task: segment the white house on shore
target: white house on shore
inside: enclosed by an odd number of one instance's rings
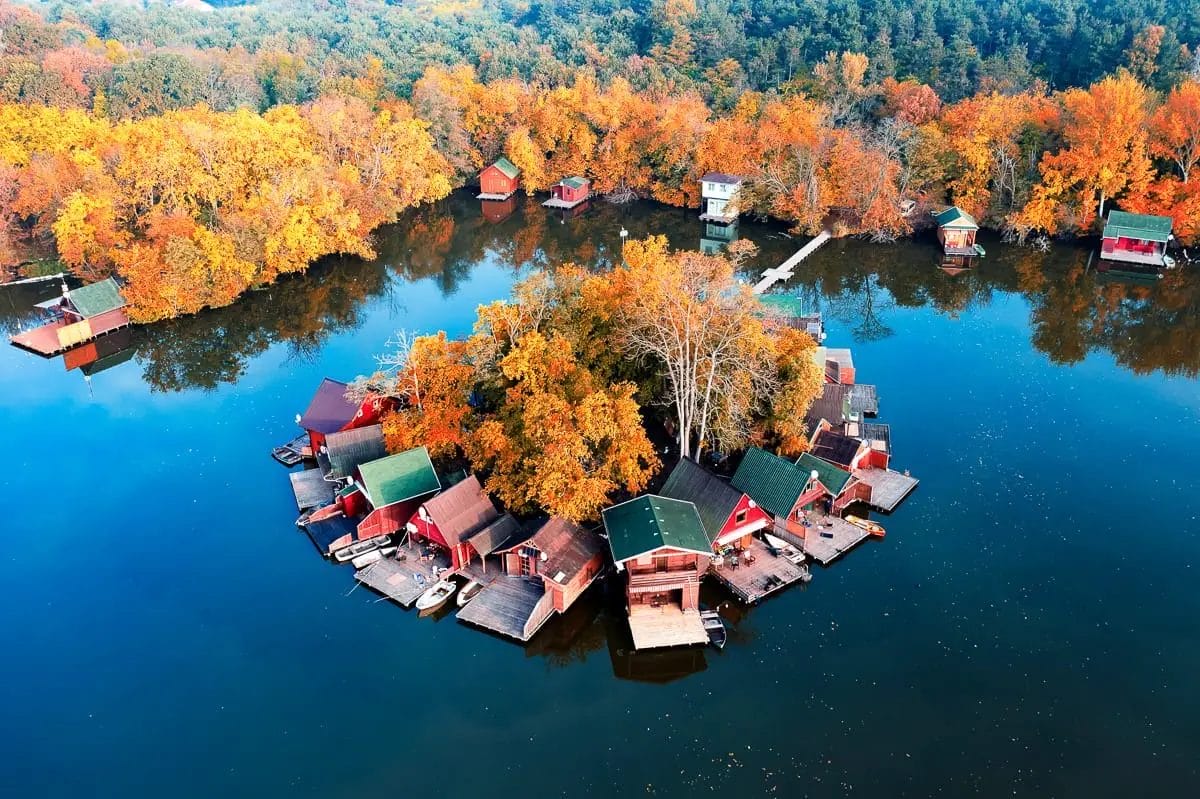
[[[706,174],[701,178],[702,200],[702,212],[699,218],[704,221],[726,224],[736,221],[739,215],[738,194],[743,182],[741,177],[715,172]]]

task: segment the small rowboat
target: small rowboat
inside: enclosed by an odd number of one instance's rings
[[[723,620],[718,611],[712,610],[702,610],[700,613],[704,628],[708,635],[711,644],[722,650],[727,640],[727,631]]]
[[[479,593],[483,587],[480,583],[473,580],[465,585],[459,592],[456,600],[459,607],[463,607]]]
[[[389,536],[382,535],[356,541],[347,546],[336,551],[333,555],[335,562],[342,563],[352,561],[357,557],[385,546],[390,542]]]
[[[799,565],[803,563],[806,557],[804,553],[791,544],[775,536],[764,533],[763,537],[772,554],[785,559],[794,564]]]
[[[883,537],[886,531],[881,525],[875,522],[852,515],[848,515],[844,517],[846,521],[866,531],[872,535],[878,537]]]
[[[417,600],[415,604],[418,611],[423,615],[431,613],[440,608],[454,593],[457,587],[453,581],[443,579],[437,582],[423,593]]]

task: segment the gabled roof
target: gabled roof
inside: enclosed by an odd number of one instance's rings
[[[526,537],[519,522],[507,512],[469,537],[469,542],[478,554],[482,556],[510,548]]]
[[[373,507],[377,509],[382,507],[429,494],[439,490],[440,484],[425,446],[361,464],[358,468],[364,490]]]
[[[729,185],[738,185],[744,182],[742,178],[731,174],[715,172],[705,173],[701,180],[703,182],[715,183]]]
[[[74,309],[83,317],[92,317],[113,310],[124,307],[126,303],[120,293],[119,288],[112,277],[104,280],[68,291],[66,296]]]
[[[977,230],[979,226],[975,219],[969,214],[957,206],[953,206],[933,216],[939,227],[948,228]]]
[[[569,177],[561,180],[560,184],[573,189],[578,189],[587,185],[589,181],[587,179],[580,177]]]
[[[711,543],[693,503],[652,495],[646,495],[606,509],[602,513],[614,561],[623,562],[664,547],[711,555]]]
[[[1122,211],[1109,211],[1103,233],[1103,238],[1118,238],[1123,237],[1156,242],[1168,242],[1173,225],[1171,217],[1130,213]]]
[[[862,442],[858,439],[829,430],[820,430],[812,441],[811,453],[821,459],[848,469],[855,457],[862,447]]]
[[[540,575],[562,586],[575,577],[584,566],[603,550],[604,543],[595,530],[588,530],[577,524],[561,517],[552,517],[521,545],[531,545],[545,556],[538,568]]]
[[[423,508],[435,525],[449,547],[461,543],[483,528],[499,518],[500,514],[474,475],[470,476],[423,503]]]
[[[326,434],[337,432],[355,418],[360,406],[346,399],[347,384],[328,378],[324,378],[305,412],[299,421],[299,425],[304,429]]]
[[[803,492],[809,476],[808,472],[801,469],[790,461],[758,448],[752,448],[747,451],[732,480],[732,487],[750,496],[759,506],[776,517],[785,517],[791,512],[797,500]]]
[[[510,178],[516,178],[519,174],[519,169],[505,157],[500,157],[495,163],[491,165]]]
[[[809,453],[803,453],[797,461],[796,466],[805,476],[806,480],[811,476],[812,472],[817,472],[817,478],[834,497],[838,496],[845,488],[853,475],[837,466]]]
[[[741,492],[689,459],[683,458],[673,469],[661,491],[663,497],[692,502],[696,507],[709,538],[715,540],[743,497]]]
[[[848,386],[840,384],[827,383],[822,386],[822,395],[815,399],[805,414],[805,420],[810,433],[815,431],[820,420],[824,419],[834,426],[840,426],[845,422],[851,409],[850,404]]]
[[[329,464],[330,476],[336,478],[345,478],[351,476],[355,468],[364,463],[379,459],[387,455],[382,426],[378,424],[350,430],[331,433],[326,439],[326,457]]]

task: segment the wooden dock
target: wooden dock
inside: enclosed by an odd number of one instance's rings
[[[407,608],[412,606],[425,590],[444,576],[450,565],[449,557],[443,552],[434,548],[427,549],[408,543],[398,548],[395,554],[369,565],[355,573],[356,580]]]
[[[630,608],[629,623],[635,648],[639,650],[666,647],[708,644],[709,638],[698,610],[682,610],[677,604],[669,603],[658,607],[647,604],[635,604]]]
[[[552,614],[543,607],[549,598],[542,585],[533,580],[514,576],[499,576],[482,589],[456,616],[460,620],[522,642],[528,641]]]
[[[320,468],[289,473],[289,475],[297,506],[301,513],[331,504],[334,500],[334,484],[326,480],[324,474]]]
[[[753,557],[753,562],[746,563],[743,555],[739,555],[737,568],[733,567],[731,559],[726,559],[721,566],[712,566],[711,573],[741,601],[748,604],[756,603],[771,594],[804,579],[808,573],[807,566],[793,563],[782,556],[773,555],[765,543],[754,537],[748,551]]]
[[[542,205],[549,208],[566,210],[575,208],[591,199],[590,194],[576,200],[568,201],[553,197],[543,202]]]
[[[888,469],[869,468],[855,470],[854,475],[858,480],[871,486],[871,497],[868,504],[879,510],[891,513],[915,488],[919,482],[916,478]]]
[[[869,532],[838,517],[810,511],[807,516],[808,526],[803,528],[791,522],[786,530],[777,526],[772,533],[802,548],[806,555],[825,567],[870,536]]]
[[[777,267],[762,271],[762,278],[753,288],[753,293],[757,295],[762,293],[776,283],[789,279],[793,277],[795,267],[825,243],[832,237],[832,232],[826,229]]]

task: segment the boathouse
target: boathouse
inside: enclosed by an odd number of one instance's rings
[[[699,218],[703,221],[726,224],[736,221],[739,215],[738,202],[738,195],[743,182],[742,178],[728,174],[712,172],[704,175],[701,179],[702,212]]]
[[[980,254],[975,242],[979,226],[975,219],[965,211],[957,206],[953,206],[933,216],[938,228],[938,239],[942,244],[947,255],[972,255]]]
[[[324,471],[328,480],[337,481],[349,479],[357,468],[363,464],[383,458],[387,455],[382,425],[377,424],[334,432],[327,435],[323,446],[317,453],[318,464]]]
[[[339,494],[339,501],[348,507],[356,505],[354,494],[360,494],[369,510],[358,526],[359,540],[379,535],[389,535],[403,529],[422,501],[440,490],[441,484],[425,447],[418,447],[362,464],[357,468],[354,484]]]
[[[732,545],[741,548],[748,547],[755,531],[769,527],[771,520],[767,513],[750,497],[685,457],[673,469],[661,491],[663,497],[694,503],[715,552]]]
[[[864,440],[834,430],[828,422],[821,422],[811,436],[810,454],[848,471],[869,463],[872,449]]]
[[[1172,236],[1172,217],[1129,213],[1122,211],[1110,211],[1103,232],[1101,258],[1104,259],[1155,267],[1161,267],[1169,265],[1165,250]]]
[[[472,475],[420,504],[407,522],[407,528],[410,534],[445,549],[450,555],[452,569],[457,570],[467,565],[476,552],[468,540],[475,534],[500,518],[500,513],[484,491],[477,477]]]
[[[809,486],[810,473],[788,460],[758,448],[749,448],[730,482],[734,488],[745,493],[775,519],[777,527],[794,518],[797,510],[821,498],[824,494],[823,489]]]
[[[694,504],[657,495],[646,495],[606,509],[602,513],[610,550],[618,572],[625,575],[628,612],[634,647],[638,649],[707,643],[708,637],[699,613],[699,591],[701,578],[708,569],[712,554],[711,543]]]
[[[567,177],[553,185],[550,190],[552,196],[542,204],[546,207],[565,209],[571,209],[586,201],[590,196],[590,181],[582,177]]]
[[[479,176],[481,192],[476,198],[482,200],[501,201],[509,199],[518,189],[519,169],[504,157],[500,157],[497,161],[483,170]]]
[[[305,412],[297,420],[298,425],[308,433],[312,455],[321,450],[327,436],[332,433],[372,425],[378,423],[384,411],[391,403],[390,399],[370,395],[360,403],[347,398],[347,383],[324,377]]]
[[[64,283],[61,297],[38,303],[37,307],[50,315],[51,321],[37,328],[12,336],[10,340],[14,345],[44,356],[53,356],[131,325],[126,310],[126,304],[117,284],[111,277],[99,282],[69,290]]]

